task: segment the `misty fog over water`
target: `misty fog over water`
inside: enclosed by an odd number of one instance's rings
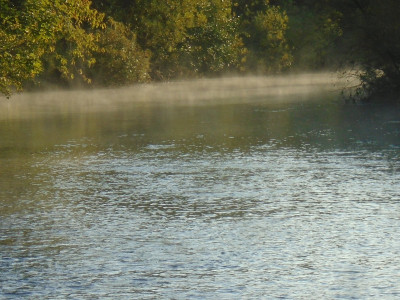
[[[308,74],[274,77],[222,78],[141,85],[117,89],[23,93],[0,101],[0,299],[251,299],[394,299],[400,296],[400,185],[400,114],[397,109],[375,105],[347,105],[340,97],[340,90],[347,82],[330,74]]]
[[[308,74],[274,76],[268,77],[263,76],[235,77],[226,77],[211,79],[204,79],[146,84],[139,84],[129,87],[86,90],[58,90],[18,94],[9,99],[2,98],[0,102],[0,118],[14,117],[13,112],[17,118],[23,114],[34,115],[34,113],[81,112],[121,109],[121,106],[137,103],[188,104],[197,106],[207,104],[218,105],[224,103],[266,102],[297,101],[301,99],[305,100],[308,94],[324,91],[337,94],[348,82],[349,78],[340,78],[334,73],[312,73]]]

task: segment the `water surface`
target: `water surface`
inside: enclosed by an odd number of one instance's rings
[[[242,83],[226,80],[147,86],[135,89],[47,93],[18,96],[1,104],[0,121],[0,299],[362,299],[395,299],[400,297],[400,113],[393,107],[344,105],[335,88],[318,81],[321,77],[315,76],[308,81],[274,81],[249,79]]]

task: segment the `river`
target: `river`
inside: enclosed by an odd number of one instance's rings
[[[400,295],[400,109],[376,105],[352,105],[343,103],[335,86],[322,75],[312,75],[272,78],[228,78],[146,85],[132,88],[79,91],[41,92],[17,95],[9,100],[1,99],[0,110],[0,299],[365,299],[398,299]]]

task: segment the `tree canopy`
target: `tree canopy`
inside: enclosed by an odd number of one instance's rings
[[[341,66],[348,69],[357,69],[362,83],[354,96],[361,98],[396,96],[400,90],[400,7],[397,0],[374,1],[370,0],[170,0],[18,0],[0,0],[0,93],[8,95],[25,87],[50,83],[63,86],[108,85],[119,85],[150,81],[245,72],[261,74],[270,74],[290,71],[332,69]]]

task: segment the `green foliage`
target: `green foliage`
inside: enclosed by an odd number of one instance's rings
[[[97,41],[98,35],[93,30],[104,26],[103,21],[103,15],[90,8],[90,1],[84,0],[57,1],[41,0],[27,0],[17,7],[7,0],[1,0],[0,12],[1,16],[0,43],[0,91],[9,96],[13,88],[20,90],[25,81],[34,79],[46,68],[46,72],[52,72],[47,68],[52,65],[66,80],[73,80],[78,74],[86,83],[91,81],[86,77],[83,71],[85,67],[89,67],[95,63],[92,52],[98,49]]]
[[[160,79],[183,76],[196,76],[197,74],[218,73],[240,67],[242,56],[244,49],[236,29],[238,24],[232,16],[230,1],[222,0],[204,0],[200,1],[188,0],[155,0],[151,1],[143,0],[136,0],[125,6],[126,14],[118,17],[125,20],[131,20],[132,29],[136,32],[138,41],[142,48],[151,50],[151,73],[153,78]]]
[[[346,67],[352,66],[360,73],[361,87],[355,92],[358,97],[366,97],[387,95],[386,90],[392,96],[400,93],[400,7],[397,0],[242,0],[94,0],[93,6],[90,0],[0,0],[0,93],[9,96],[13,90],[21,90],[25,83],[41,81],[69,85],[77,85],[93,83],[97,85],[117,85],[159,79],[200,76],[242,71],[268,73],[297,69],[314,70],[336,66],[338,61],[344,62]]]
[[[20,13],[19,8],[13,5],[11,1],[5,0],[0,0],[0,78],[0,92],[8,96],[11,94],[13,87],[21,91],[23,80],[32,79],[42,71],[42,65],[39,58],[43,54],[44,50],[35,40],[37,36],[30,34],[33,26],[27,16]]]
[[[197,9],[188,16],[193,16],[192,21],[187,27],[185,31],[185,39],[180,42],[176,47],[177,63],[180,67],[180,75],[209,74],[217,74],[234,70],[240,70],[245,52],[243,44],[238,31],[238,21],[232,15],[230,1],[218,0],[216,1],[197,1]]]
[[[42,59],[45,62],[47,74],[54,76],[56,72],[66,81],[70,83],[77,82],[83,82],[90,83],[91,79],[86,76],[85,69],[89,68],[94,65],[95,61],[93,53],[99,50],[99,46],[97,42],[99,38],[99,33],[96,29],[101,28],[105,28],[104,20],[104,15],[90,8],[91,2],[86,0],[54,1],[40,0],[42,1],[27,0],[27,11],[34,16],[37,29],[44,42],[43,44],[47,47],[46,51]],[[46,74],[42,77],[46,80]]]
[[[329,5],[341,13],[341,21],[340,25],[343,30],[342,46],[345,50],[345,59],[349,66],[357,70],[361,82],[360,86],[356,92],[356,98],[363,100],[379,99],[382,101],[395,99],[399,102],[400,86],[400,6],[398,0],[385,0],[379,1],[367,0],[361,1],[357,0],[347,1],[341,0],[336,1],[330,0]]]
[[[118,85],[129,84],[137,82],[145,82],[149,80],[150,61],[150,55],[149,51],[143,51],[137,43],[135,34],[126,26],[122,23],[109,18],[107,22],[107,28],[100,33],[99,42],[99,49],[93,54],[97,62],[88,71],[93,79],[95,84],[99,85]]]
[[[252,21],[257,14],[261,12],[265,12],[268,8],[270,4],[270,0],[232,0],[232,4],[233,10],[234,15],[241,19],[241,27],[245,28],[245,32],[247,32],[249,28],[248,27],[252,22]]]
[[[255,16],[249,25],[250,29],[248,33],[247,43],[249,50],[249,62],[248,64],[250,69],[265,72],[278,72],[290,68],[292,61],[292,57],[286,35],[289,20],[285,11],[276,6],[267,6],[266,10],[264,11],[257,12]]]
[[[297,4],[293,1],[282,1],[282,6],[287,12],[289,19],[287,35],[288,42],[292,51],[293,57],[293,67],[300,70],[316,70],[324,68],[333,68],[339,64],[340,54],[338,54],[338,46],[337,42],[342,35],[342,30],[339,24],[340,13],[337,10],[331,9],[325,5],[321,7],[321,1],[317,3],[309,0],[301,5]]]

